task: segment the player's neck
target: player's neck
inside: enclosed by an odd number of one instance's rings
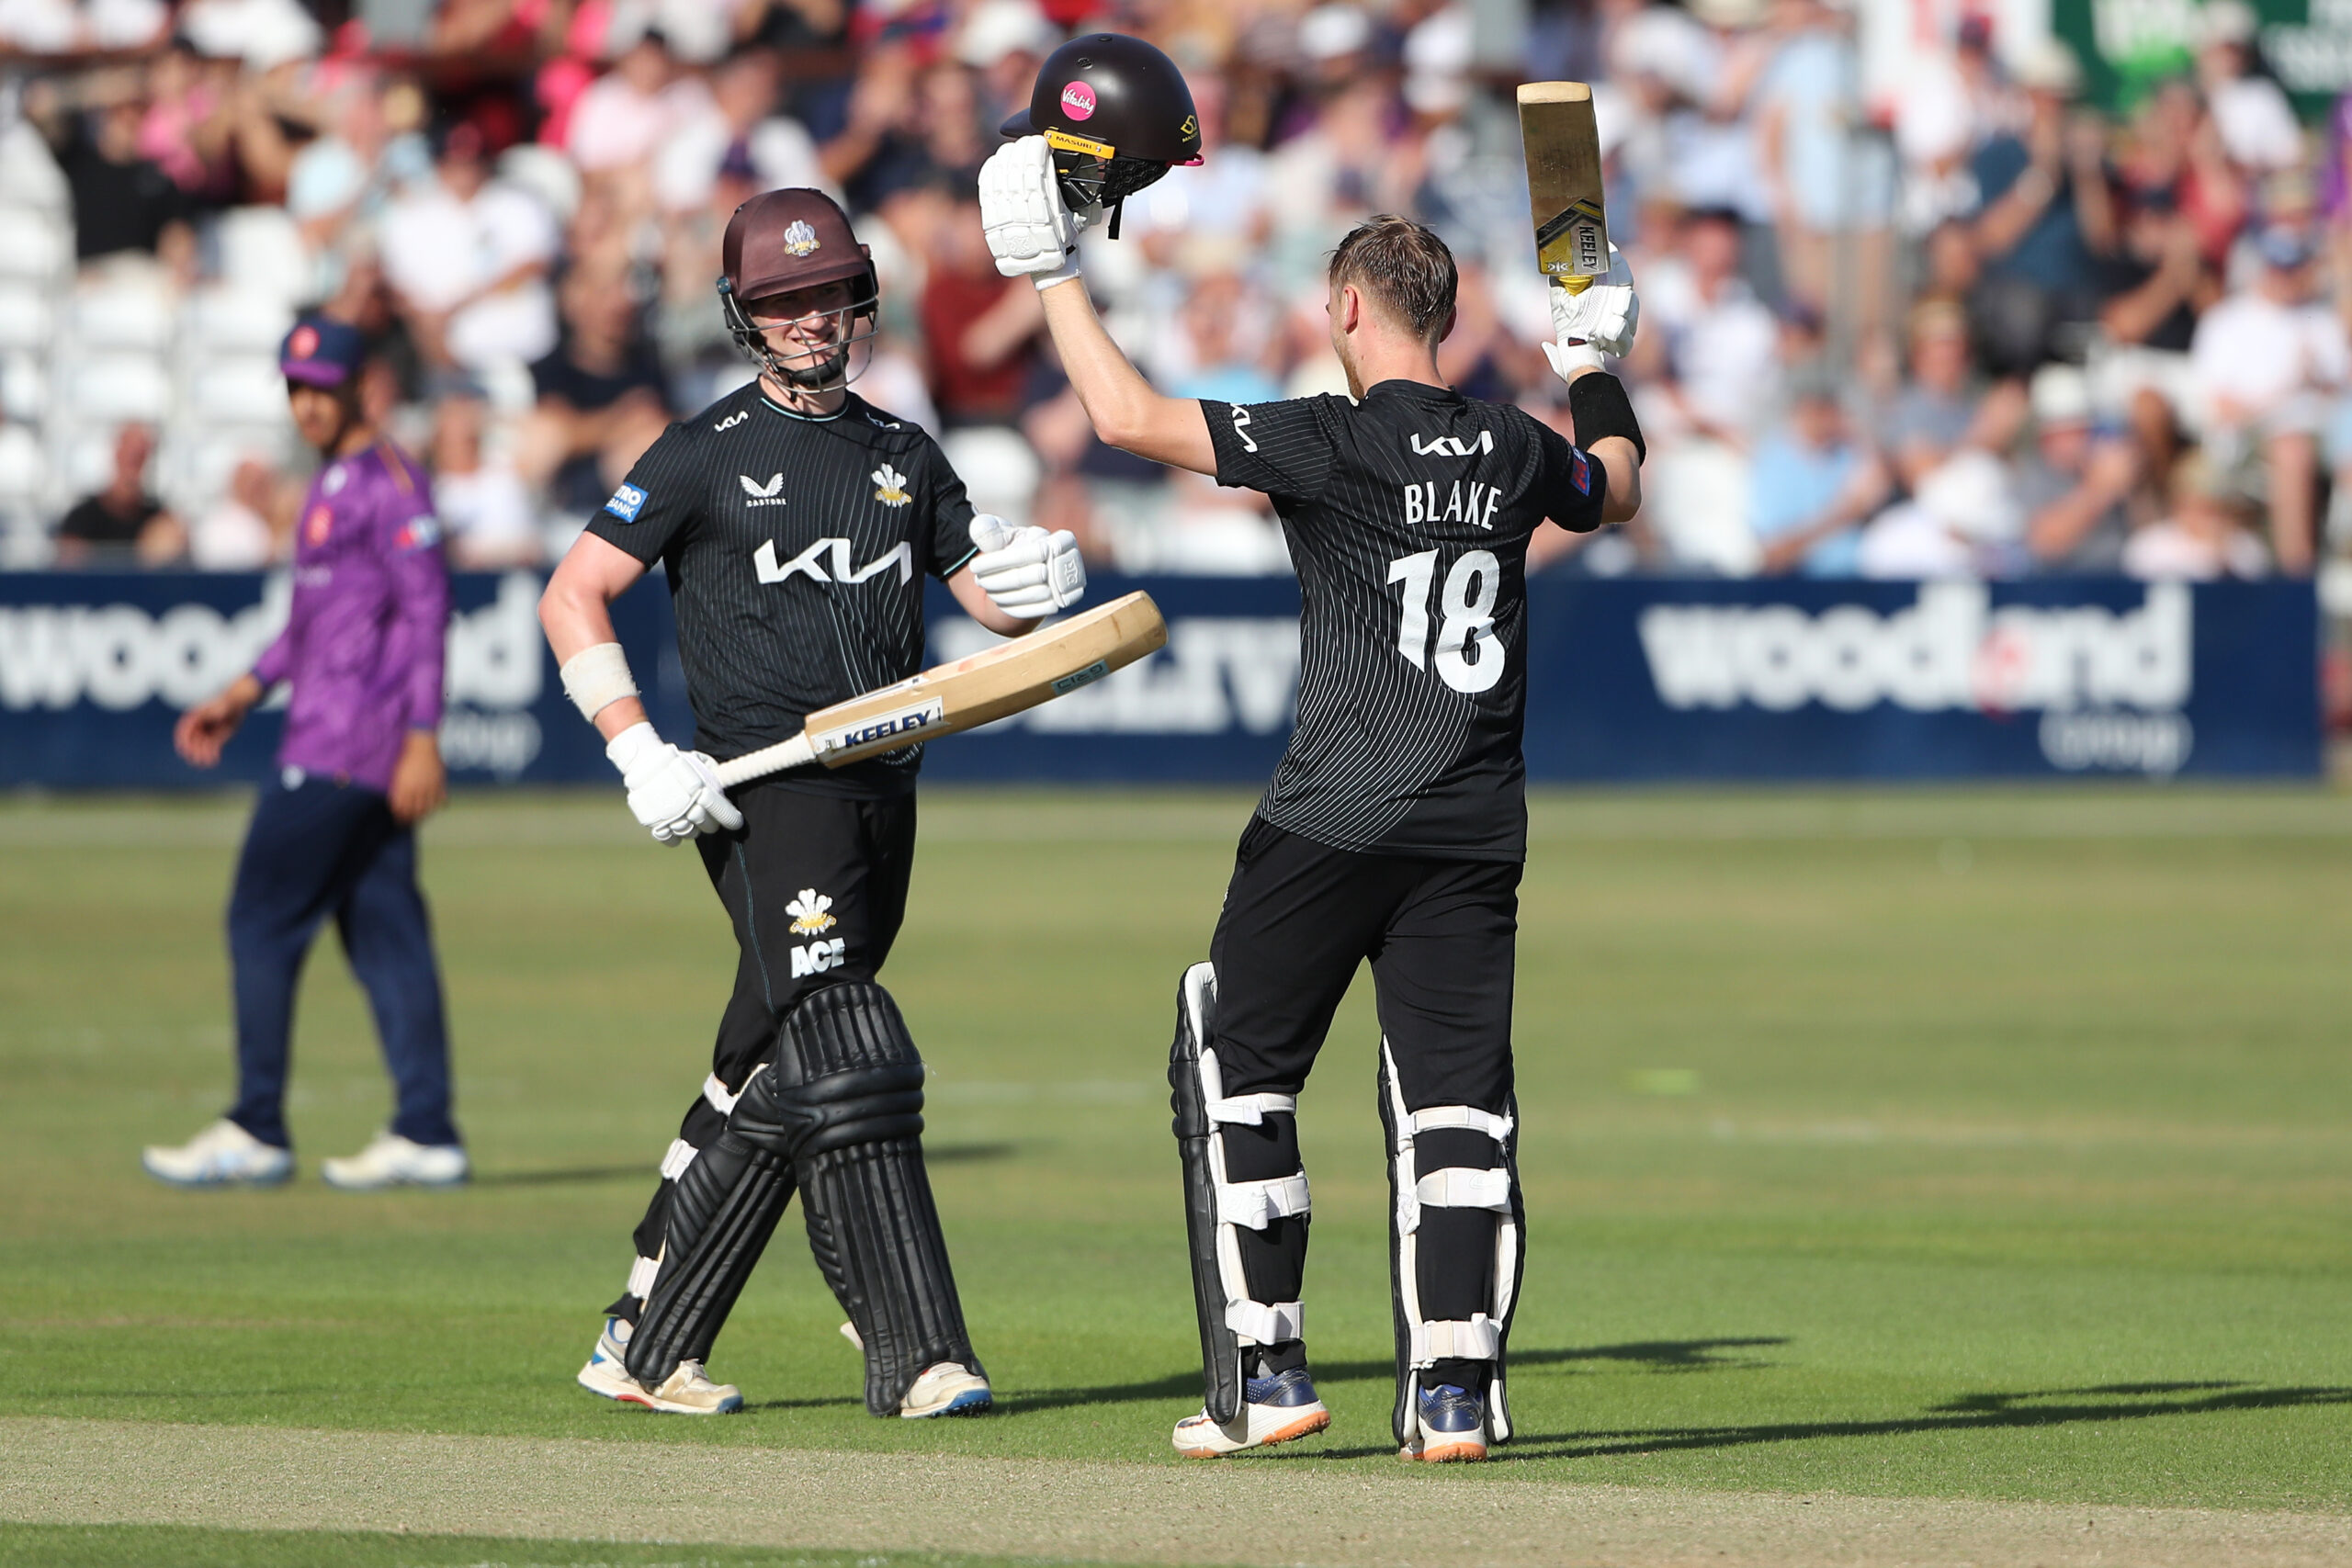
[[[1359,399],[1372,387],[1389,380],[1402,380],[1441,388],[1447,387],[1430,345],[1416,342],[1376,341],[1353,344],[1352,390]]]
[[[379,434],[372,422],[362,419],[352,423],[332,445],[325,455],[330,461],[347,459],[367,450],[377,442]]]
[[[838,414],[845,405],[848,394],[845,387],[838,386],[819,390],[802,389],[780,382],[771,376],[763,375],[760,378],[761,390],[769,401],[784,411],[802,417],[822,419]]]

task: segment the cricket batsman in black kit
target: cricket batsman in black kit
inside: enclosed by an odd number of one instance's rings
[[[831,772],[811,764],[725,792],[716,764],[798,734],[806,714],[918,672],[923,653],[922,577],[933,574],[990,631],[1017,636],[1082,596],[1086,578],[1072,537],[979,516],[930,435],[846,389],[878,306],[876,270],[841,210],[820,191],[767,191],[737,209],[725,233],[718,304],[737,342],[761,369],[755,381],[670,429],[649,449],[552,576],[540,612],[568,694],[605,738],[633,813],[660,842],[695,841],[741,947],[737,980],[718,1030],[712,1069],[662,1164],[662,1183],[636,1235],[637,1261],[577,1381],[597,1394],[669,1413],[719,1414],[741,1408],[741,1392],[706,1374],[711,1346],[797,1188],[811,1248],[865,1356],[865,1404],[874,1415],[921,1417],[986,1410],[993,1395],[966,1328],[920,1146],[924,1066],[894,1001],[876,979],[902,922],[913,856],[918,746]],[[696,737],[686,751],[654,732],[613,628],[607,606],[657,560],[667,573]]]
[[[1205,1409],[1174,1427],[1179,1452],[1208,1457],[1305,1436],[1329,1424],[1306,1370],[1301,1295],[1310,1204],[1296,1134],[1296,1101],[1357,964],[1371,962],[1382,1025],[1376,1090],[1389,1145],[1397,1388],[1393,1427],[1406,1459],[1475,1461],[1510,1435],[1503,1364],[1523,1253],[1510,1032],[1517,891],[1524,861],[1525,549],[1545,520],[1583,532],[1637,510],[1643,441],[1624,390],[1600,361],[1630,346],[1637,307],[1623,261],[1578,295],[1555,288],[1553,364],[1569,382],[1576,444],[1517,409],[1468,399],[1443,384],[1433,352],[1452,326],[1457,273],[1444,243],[1418,222],[1379,216],[1345,236],[1329,263],[1329,331],[1352,393],[1245,406],[1159,396],[1104,333],[1079,276],[1076,235],[1094,215],[1070,186],[1052,109],[1073,99],[1098,106],[1079,134],[1116,148],[1144,143],[1155,127],[1112,121],[1099,106],[1149,99],[1105,86],[1101,46],[1080,94],[1041,77],[1031,115],[980,175],[982,217],[1001,273],[1034,276],[1060,357],[1101,437],[1112,445],[1272,497],[1303,592],[1298,722],[1283,760],[1243,836],[1207,961],[1182,976],[1170,1068],[1204,1362]]]

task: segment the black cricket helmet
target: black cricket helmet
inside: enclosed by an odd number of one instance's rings
[[[1116,238],[1123,199],[1162,177],[1170,166],[1202,163],[1202,132],[1193,96],[1179,69],[1167,55],[1143,39],[1097,32],[1072,39],[1047,58],[1039,71],[1029,108],[1010,118],[1001,129],[1007,139],[1043,134],[1049,144],[1065,198],[1073,208],[1113,207],[1110,237]]]

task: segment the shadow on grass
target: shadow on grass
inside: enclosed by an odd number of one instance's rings
[[[1019,1152],[1020,1146],[1016,1142],[989,1142],[925,1144],[924,1156],[926,1165],[991,1162],[1011,1158]]]
[[[1724,1450],[1759,1445],[1833,1438],[1899,1437],[1925,1433],[2008,1429],[2247,1411],[2352,1404],[2352,1386],[2258,1387],[2232,1382],[2116,1383],[2084,1388],[1980,1393],[1954,1399],[1917,1417],[1533,1434],[1525,1434],[1493,1453],[1492,1461],[1578,1459]],[[1271,1454],[1267,1457],[1338,1460],[1391,1454],[1393,1444]]]
[[[1660,1372],[1726,1370],[1765,1365],[1759,1360],[1721,1358],[1718,1351],[1786,1344],[1782,1337],[1747,1337],[1679,1341],[1657,1341],[1578,1348],[1511,1352],[1512,1368],[1585,1361],[1628,1362]],[[1001,1413],[1024,1413],[1089,1404],[1117,1404],[1186,1397],[1200,1393],[1200,1373],[1187,1371],[1153,1380],[1089,1388],[1052,1389],[998,1396],[997,1407]],[[1310,1361],[1310,1369],[1317,1384],[1394,1379],[1393,1359],[1345,1361]]]
[[[516,1188],[586,1184],[619,1179],[651,1181],[659,1176],[654,1167],[640,1163],[632,1163],[537,1169],[505,1170],[474,1174],[470,1184],[478,1188]],[[933,1144],[924,1150],[928,1164],[983,1163],[1007,1159],[1017,1154],[1020,1146],[1012,1141]]]

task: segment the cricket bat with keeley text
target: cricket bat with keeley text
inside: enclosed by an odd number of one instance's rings
[[[1539,269],[1571,293],[1579,293],[1609,270],[1609,243],[1603,197],[1600,149],[1590,88],[1581,82],[1521,84],[1517,91]]]
[[[910,744],[983,726],[1090,684],[1165,646],[1168,633],[1160,612],[1148,594],[1137,591],[1034,633],[810,714],[799,736],[719,764],[720,784],[730,787],[812,761],[834,769]]]

